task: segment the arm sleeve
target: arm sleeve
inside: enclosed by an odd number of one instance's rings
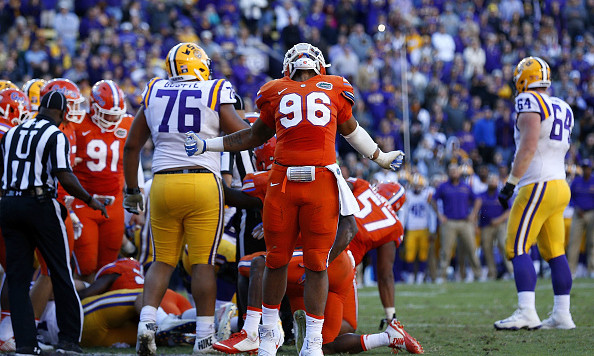
[[[69,145],[68,140],[64,134],[60,131],[57,131],[53,136],[53,138],[47,143],[51,145],[49,154],[51,162],[52,169],[52,173],[63,171],[71,171],[69,159]]]

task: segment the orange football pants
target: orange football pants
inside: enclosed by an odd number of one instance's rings
[[[167,314],[171,314],[180,315],[187,310],[192,308],[191,303],[182,295],[170,289],[167,289],[163,298],[160,305]]]
[[[347,303],[347,298],[354,295],[354,270],[346,252],[343,251],[330,265],[328,269],[329,291],[324,313],[324,322],[322,331],[323,343],[326,344],[332,342],[339,334],[344,316],[349,315],[349,316],[356,315],[356,304]],[[287,287],[286,293],[289,298],[290,305],[293,313],[299,309],[305,310],[303,294],[304,293],[305,271],[303,261],[303,256],[297,256],[290,259],[288,270]],[[351,325],[351,321],[347,320]],[[352,326],[356,327],[356,323]]]
[[[273,164],[269,178],[263,213],[263,223],[265,240],[267,249],[266,265],[270,268],[279,268],[288,264],[290,260],[300,232],[302,236],[304,256],[303,262],[306,268],[315,271],[321,271],[327,269],[327,257],[335,239],[337,228],[339,210],[338,189],[336,179],[332,172],[322,167],[316,168],[314,182],[294,182],[286,180],[286,173],[287,167]]]
[[[76,258],[77,268],[77,273],[84,276],[94,273],[103,266],[116,260],[122,243],[122,239],[125,232],[125,228],[123,202],[123,193],[116,196],[114,203],[106,207],[109,220],[102,216],[100,211],[96,211],[90,208],[79,200],[76,200],[73,204],[73,209],[83,225],[81,237],[74,244],[74,254]]]

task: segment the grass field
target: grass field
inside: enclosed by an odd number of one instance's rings
[[[423,346],[426,354],[437,355],[594,355],[594,279],[579,279],[574,281],[571,297],[571,311],[578,329],[572,330],[546,330],[506,332],[493,330],[493,322],[508,317],[514,311],[517,300],[513,281],[502,281],[470,284],[454,283],[439,285],[406,286],[400,284],[396,286],[396,308],[398,317],[408,332],[419,340]],[[359,333],[376,333],[383,311],[376,288],[359,289]],[[539,279],[536,294],[537,310],[541,319],[545,319],[552,309],[553,295],[550,279]],[[116,353],[123,354],[134,354],[134,349],[94,349],[85,349],[88,353],[101,354]],[[159,353],[168,354],[191,354],[191,347],[177,347],[175,348],[159,348]],[[380,348],[364,353],[368,355],[386,355],[391,352],[389,348]],[[278,355],[296,355],[295,347],[283,347]]]

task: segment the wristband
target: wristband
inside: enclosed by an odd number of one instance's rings
[[[507,180],[507,182],[514,185],[514,186],[517,185],[520,179],[520,178],[514,176],[510,174]]]
[[[137,194],[141,193],[140,189],[137,187],[135,188],[125,188],[125,193],[128,194]]]
[[[395,313],[395,307],[386,307],[388,308],[384,308],[386,316],[386,319],[390,320],[394,317]]]
[[[205,141],[205,151],[216,152],[224,152],[224,150],[223,137],[215,137],[217,138],[207,139]]]

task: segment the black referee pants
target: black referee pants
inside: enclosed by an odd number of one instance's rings
[[[70,253],[63,218],[67,210],[54,199],[46,198],[40,200],[35,197],[3,197],[0,202],[0,224],[6,245],[7,265],[6,271],[9,290],[9,297],[13,329],[17,348],[37,346],[37,334],[32,305],[29,296],[29,291],[33,273],[34,253],[35,247],[39,249],[48,266],[53,287],[60,341],[79,343],[81,337],[83,314],[81,303],[74,287],[70,265]]]

